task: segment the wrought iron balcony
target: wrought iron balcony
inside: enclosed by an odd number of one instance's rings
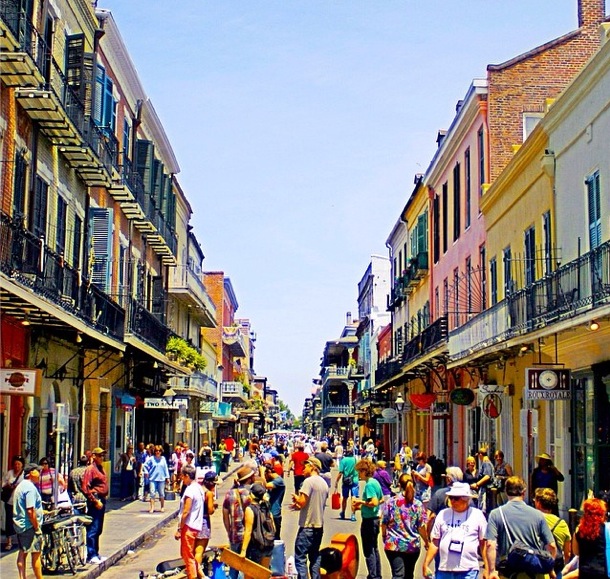
[[[325,367],[322,374],[322,381],[323,383],[329,380],[335,380],[348,379],[349,375],[350,367],[348,366],[341,366],[331,365]]]
[[[201,279],[201,275],[196,273],[189,265],[181,265],[173,268],[170,273],[169,286],[169,293],[178,297],[190,305],[199,308],[197,311],[202,318],[204,327],[215,327],[216,308],[211,300]]]
[[[152,216],[152,223],[155,227],[155,231],[147,236],[148,243],[152,246],[155,252],[162,256],[164,265],[175,265],[176,261],[175,256],[177,252],[177,237],[167,223],[160,211],[155,210]]]
[[[337,417],[348,417],[350,413],[350,405],[327,405],[322,408],[322,412],[321,414],[322,418]]]
[[[129,298],[128,303],[128,308],[129,314],[128,319],[129,323],[127,332],[134,335],[139,339],[148,344],[165,355],[166,350],[167,340],[169,336],[170,330],[161,320],[133,298]]]
[[[228,347],[230,354],[234,357],[246,357],[248,354],[244,338],[239,327],[235,326],[223,327],[223,343]]]
[[[406,343],[402,356],[403,363],[408,363],[438,346],[447,339],[448,333],[447,316],[442,316],[424,329],[421,334]]]
[[[0,269],[17,283],[32,290],[38,295],[83,321],[91,328],[122,341],[124,334],[125,311],[105,293],[95,286],[77,270],[65,262],[63,255],[58,254],[46,245],[43,238],[39,238],[24,228],[21,220],[14,219],[2,213],[0,217]]]
[[[401,357],[386,361],[379,364],[375,372],[375,381],[376,385],[381,384],[400,374],[404,364]]]
[[[217,395],[217,384],[214,380],[203,374],[199,373],[195,373],[190,376],[179,378],[177,384],[173,386],[177,393],[182,394],[194,395],[200,397],[204,397],[216,399]]]
[[[223,399],[228,398],[239,398],[245,401],[248,397],[247,394],[242,383],[237,381],[232,381],[228,382],[221,382],[221,395]]]

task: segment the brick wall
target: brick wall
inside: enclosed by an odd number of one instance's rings
[[[581,29],[534,49],[503,64],[488,66],[489,93],[488,98],[489,112],[488,116],[489,130],[490,174],[486,181],[493,182],[512,157],[513,153],[512,146],[523,143],[523,112],[542,112],[546,98],[556,98],[578,73],[599,47],[598,25],[604,18],[605,4],[604,0],[579,0],[579,18],[586,23]]]

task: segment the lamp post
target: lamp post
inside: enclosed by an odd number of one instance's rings
[[[176,392],[169,386],[165,391],[163,394],[163,399],[166,401],[169,406],[173,406],[174,399],[176,395]]]
[[[401,421],[401,415],[405,405],[405,402],[403,398],[401,393],[399,392],[396,398],[394,405],[397,412],[397,448],[400,448],[402,442]]]

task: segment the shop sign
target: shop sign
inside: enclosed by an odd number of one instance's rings
[[[397,415],[397,411],[395,409],[391,408],[386,408],[382,410],[382,416],[386,421],[393,422]]]
[[[156,409],[173,410],[177,410],[183,407],[188,407],[188,399],[174,399],[171,405],[163,398],[144,398],[144,409]]]
[[[526,368],[525,384],[526,382],[525,399],[546,400],[567,400],[571,398],[570,389],[570,370],[564,369],[534,368]]]
[[[42,370],[38,369],[0,369],[0,394],[31,396],[39,396],[41,387],[42,377]]]

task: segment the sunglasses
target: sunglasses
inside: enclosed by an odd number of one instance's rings
[[[467,500],[467,497],[453,497],[449,496],[447,497],[450,501],[454,501]]]

